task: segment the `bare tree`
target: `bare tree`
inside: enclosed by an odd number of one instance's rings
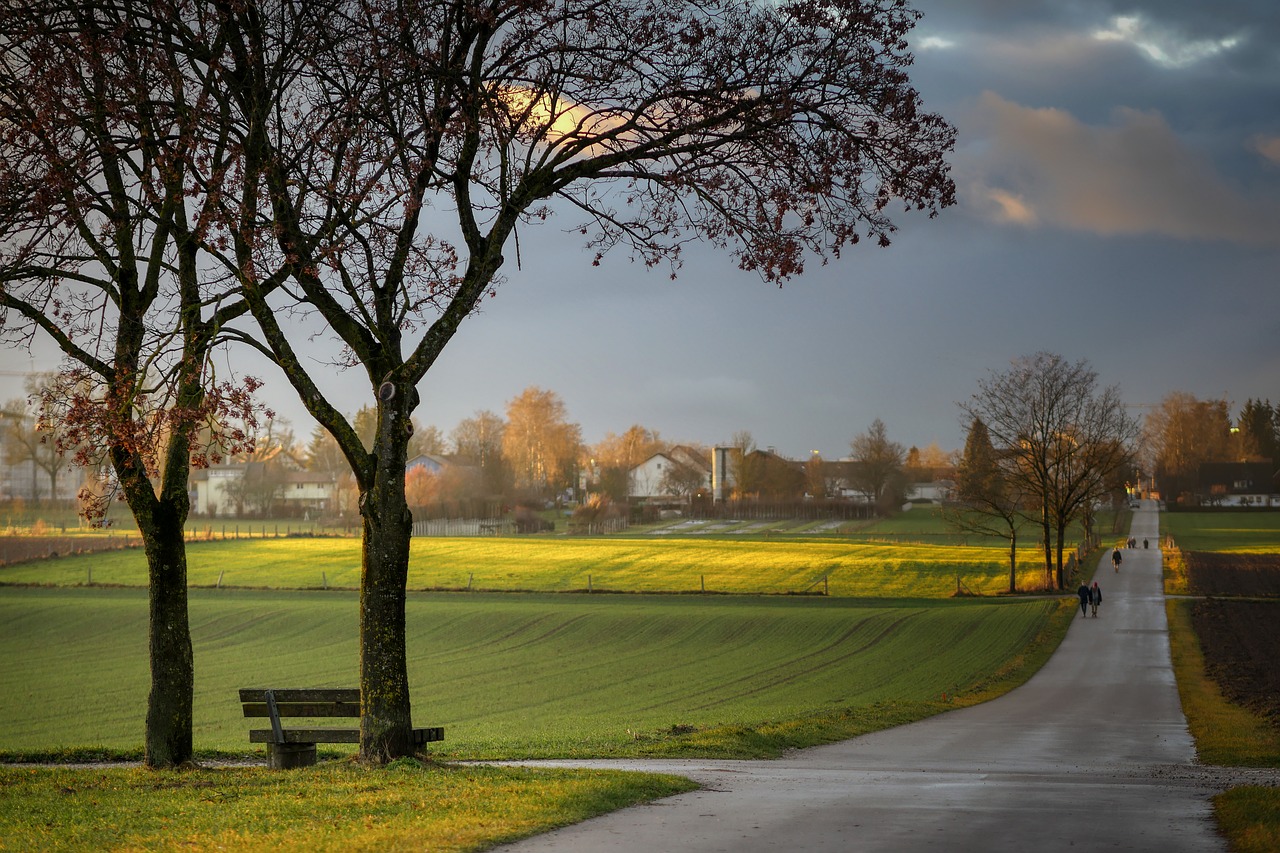
[[[1084,360],[1071,364],[1056,354],[1042,352],[1015,360],[1009,370],[979,382],[979,392],[961,406],[968,416],[984,423],[996,448],[1017,463],[1010,470],[1011,481],[1037,500],[1046,572],[1060,589],[1063,584],[1063,556],[1067,526],[1101,495],[1103,486],[1130,462],[1129,447],[1136,436],[1137,424],[1126,414],[1115,387],[1097,390],[1097,375]]]
[[[670,465],[665,468],[659,483],[659,489],[668,494],[689,500],[701,490],[709,485],[707,471],[688,461],[680,454],[674,454]]]
[[[180,3],[117,0],[86,3],[49,0],[0,6],[0,151],[0,327],[10,345],[25,344],[38,334],[53,340],[68,360],[59,381],[42,396],[43,419],[58,423],[81,465],[108,459],[115,476],[106,492],[88,492],[90,517],[101,518],[114,494],[122,494],[139,526],[149,566],[151,686],[147,702],[145,745],[148,766],[172,766],[192,760],[193,677],[183,528],[189,509],[189,470],[219,452],[197,441],[200,425],[210,425],[220,447],[236,447],[244,434],[222,430],[230,417],[252,418],[252,380],[237,388],[219,382],[209,356],[222,330],[245,308],[210,281],[201,246],[224,239],[217,199],[233,188],[243,147],[225,130],[232,124],[212,103],[213,77],[181,55],[181,41],[168,38],[163,31],[180,25],[186,41],[214,44],[220,40],[206,29],[208,7],[182,7],[188,15],[177,25]]]
[[[904,449],[901,444],[890,440],[884,423],[877,417],[867,431],[851,440],[851,459],[855,463],[850,469],[851,486],[869,496],[875,505],[880,506],[896,483],[900,486],[905,459]]]
[[[776,283],[802,272],[807,257],[831,258],[865,237],[886,246],[895,228],[888,209],[895,203],[933,215],[955,199],[946,159],[955,135],[944,119],[924,111],[909,78],[905,37],[919,16],[899,2],[724,0],[707,4],[656,3],[651,0],[310,0],[213,1],[144,17],[165,50],[181,56],[208,93],[195,138],[225,138],[238,160],[222,176],[239,184],[208,196],[222,208],[215,220],[235,225],[202,245],[241,285],[258,327],[241,326],[245,339],[279,364],[312,415],[338,440],[359,484],[364,532],[361,608],[362,757],[380,761],[412,750],[403,609],[411,519],[405,502],[404,467],[418,384],[483,296],[494,293],[507,248],[519,229],[563,213],[579,214],[580,233],[598,261],[616,246],[647,266],[678,267],[683,244],[700,238],[731,252],[740,266]],[[339,342],[335,363],[361,369],[379,415],[371,448],[321,391],[306,349],[318,324]],[[322,323],[304,327],[283,322],[295,313],[318,315]]]
[[[825,499],[829,493],[829,485],[827,475],[827,464],[815,451],[805,463],[805,474],[806,490],[809,495],[817,499]]]
[[[956,504],[945,512],[949,521],[960,530],[1003,538],[1008,544],[1009,576],[1009,593],[1017,592],[1017,558],[1019,529],[1026,519],[1027,495],[1022,489],[1023,480],[1008,471],[1009,457],[1000,453],[993,447],[988,430],[980,419],[974,418],[971,422],[961,460],[956,471]]]
[[[609,432],[598,444],[586,449],[591,469],[599,472],[599,488],[615,502],[625,502],[631,493],[631,474],[634,468],[655,454],[667,449],[656,432],[635,424],[620,435]]]
[[[59,449],[59,425],[55,423],[43,423],[25,400],[11,400],[5,404],[0,414],[0,426],[7,434],[4,464],[15,467],[30,463],[31,473],[28,495],[33,500],[43,499],[38,472],[43,472],[49,487],[48,498],[56,500],[60,497],[59,480],[72,461],[72,455]],[[38,395],[40,388],[28,385],[28,392]]]
[[[506,425],[503,435],[503,454],[515,473],[516,484],[542,494],[564,485],[578,455],[581,443],[580,428],[567,420],[567,411],[562,400],[554,392],[531,386],[508,403]]]
[[[756,441],[748,430],[735,431],[730,444],[729,464],[734,497],[741,499],[753,496],[759,496],[765,485],[765,474],[763,460],[757,453]]]
[[[1231,423],[1227,402],[1223,400],[1202,400],[1187,392],[1173,392],[1164,398],[1159,406],[1147,413],[1142,432],[1148,465],[1158,478],[1161,490],[1168,498],[1175,500],[1194,491],[1200,465],[1206,462],[1227,461],[1232,460]]]
[[[464,419],[449,434],[456,454],[469,459],[480,468],[484,489],[491,495],[503,495],[511,486],[510,468],[503,456],[502,447],[506,423],[502,417],[488,410],[482,410],[470,418]]]

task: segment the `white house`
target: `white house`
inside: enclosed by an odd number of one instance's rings
[[[191,471],[191,510],[193,514],[210,517],[235,516],[240,511],[244,493],[242,486],[246,476],[277,477],[279,482],[273,484],[275,493],[271,502],[274,514],[292,517],[300,517],[325,512],[331,507],[337,490],[337,477],[331,473],[281,468],[273,474],[267,472],[262,463],[225,463]]]
[[[680,467],[693,470],[698,476],[697,488],[710,488],[712,480],[710,466],[695,450],[682,446],[676,446],[665,452],[656,453],[632,469],[629,475],[629,497],[637,500],[672,499],[677,497],[664,480],[673,469]]]
[[[213,516],[230,516],[235,514],[235,506],[234,491],[243,476],[246,465],[239,463],[226,463],[193,470],[190,477],[191,503],[191,511],[192,515]]]

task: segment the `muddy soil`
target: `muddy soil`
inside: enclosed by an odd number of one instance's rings
[[[105,536],[0,536],[0,566],[31,560],[124,548],[139,541],[136,534],[131,538],[125,535]]]
[[[1189,575],[1194,594],[1203,595],[1253,596],[1280,596],[1280,554],[1235,554],[1211,552],[1185,552]]]
[[[1268,717],[1275,726],[1280,727],[1280,616],[1280,555],[1240,555],[1200,552],[1187,553],[1190,576],[1194,594],[1214,597],[1197,602],[1193,608],[1193,623],[1203,650],[1207,671],[1229,698]],[[1243,600],[1215,596],[1250,596],[1276,600]]]

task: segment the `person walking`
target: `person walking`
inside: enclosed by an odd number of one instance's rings
[[[1102,600],[1102,594],[1098,583],[1095,579],[1090,590],[1090,600],[1092,615],[1096,619],[1098,607]]]
[[[1112,559],[1114,570],[1118,573],[1122,558],[1121,553],[1119,549],[1113,549]]]
[[[1079,587],[1077,591],[1079,599],[1082,616],[1088,617],[1087,609],[1091,599],[1091,589],[1083,583]]]

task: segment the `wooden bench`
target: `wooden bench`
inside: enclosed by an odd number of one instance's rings
[[[250,730],[250,743],[267,743],[268,766],[275,769],[285,769],[315,765],[317,743],[359,743],[359,728],[327,728],[305,727],[285,728],[281,722],[282,718],[358,718],[360,714],[360,690],[355,688],[267,689],[240,689],[239,694],[245,718],[270,718],[271,728]],[[445,739],[443,727],[412,728],[413,741],[416,746]]]

